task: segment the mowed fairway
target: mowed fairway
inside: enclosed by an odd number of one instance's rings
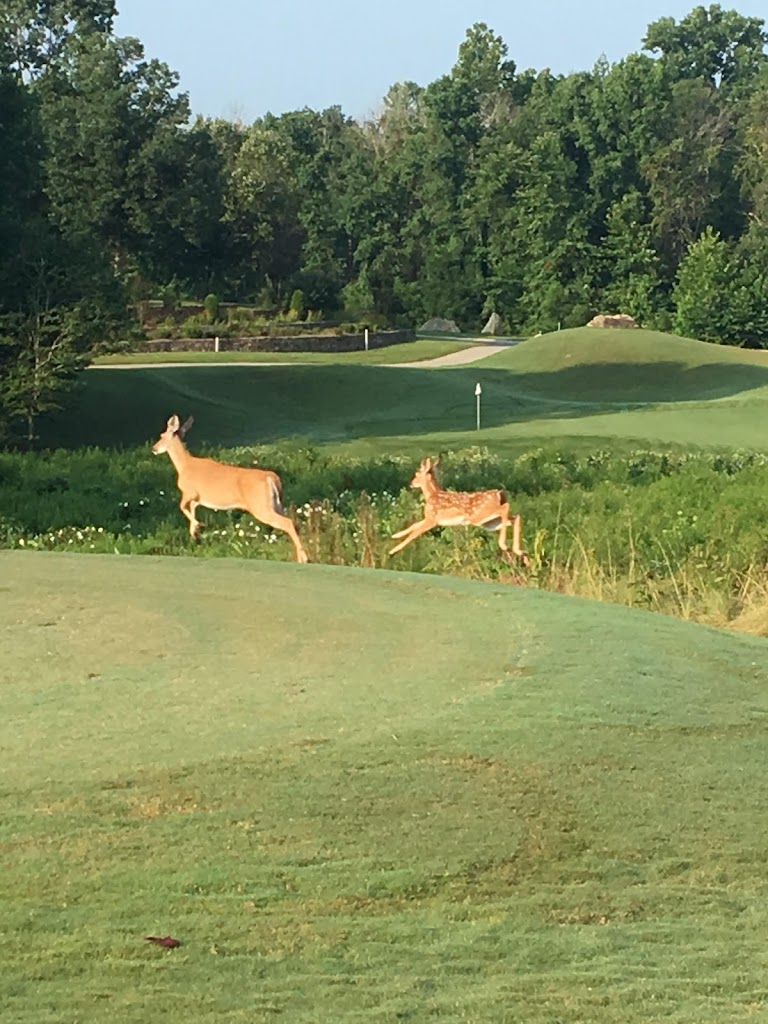
[[[522,589],[423,576],[272,563],[1,552],[3,621],[0,636],[2,873],[0,1020],[28,1024],[81,1021],[324,1022],[720,1022],[760,1019],[768,1012],[765,853],[768,842],[768,692],[764,642],[641,612]],[[145,942],[144,936],[171,934],[184,944],[170,952]]]
[[[87,372],[74,412],[43,425],[43,443],[63,446],[140,444],[153,436],[171,412],[195,415],[196,444],[240,445],[303,435],[316,443],[359,452],[398,451],[425,452],[483,442],[497,449],[521,450],[533,444],[564,442],[588,447],[606,441],[626,447],[642,444],[729,448],[766,447],[761,425],[768,410],[768,365],[764,353],[748,352],[641,330],[624,331],[583,328],[531,339],[471,366],[434,369],[351,364],[343,360],[314,366],[206,366],[141,369],[100,369]],[[481,431],[475,429],[475,384],[483,388]]]

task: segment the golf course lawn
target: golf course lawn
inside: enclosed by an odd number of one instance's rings
[[[768,730],[765,642],[638,611],[513,587],[407,574],[264,562],[1,552],[4,618],[0,651],[3,851],[0,1019],[35,1024],[80,1020],[151,1021],[444,1021],[691,1022],[742,1020],[765,1012],[765,873]],[[183,945],[169,951],[145,941],[148,935],[177,937]]]
[[[240,558],[193,558],[185,541],[176,557],[0,550],[0,777],[1,1021],[16,1024],[183,1021],[187,1024],[467,1022],[474,1024],[719,1024],[765,1018],[768,933],[765,868],[768,839],[768,684],[766,640],[629,608],[511,584],[414,573]],[[768,364],[763,355],[642,331],[611,332],[584,328],[527,340],[473,365],[435,369],[320,359],[316,365],[99,368],[84,373],[74,408],[42,423],[42,445],[84,450],[104,474],[80,475],[67,451],[41,457],[38,473],[22,474],[19,454],[6,460],[4,483],[52,515],[65,499],[89,514],[97,501],[128,506],[150,458],[130,451],[117,472],[115,448],[151,445],[171,413],[196,417],[191,450],[289,442],[340,454],[398,453],[407,459],[477,445],[496,453],[524,453],[541,444],[593,452],[648,447],[703,451],[765,450]],[[745,486],[740,523],[761,488],[759,461]],[[669,484],[681,530],[697,517]],[[753,516],[738,537],[754,551],[763,537]],[[174,949],[146,941],[148,936],[177,938]],[[481,383],[481,430],[476,430],[476,384]]]
[[[766,446],[760,425],[768,408],[768,364],[761,354],[645,331],[611,331],[583,328],[531,339],[474,364],[440,369],[324,362],[318,365],[242,366],[206,366],[92,370],[86,373],[73,409],[42,423],[42,443],[62,447],[136,445],[152,441],[170,413],[195,416],[195,443],[234,446],[305,436],[310,442],[359,453],[432,451],[481,443],[498,450],[520,451],[537,444],[572,444],[584,448],[605,443],[625,448],[645,444],[729,449]],[[481,383],[481,430],[476,430],[476,384]]]

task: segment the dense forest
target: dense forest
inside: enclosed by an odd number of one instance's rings
[[[5,0],[0,15],[0,438],[58,403],[61,391],[98,347],[129,336],[139,303],[151,298],[216,296],[278,309],[299,289],[306,307],[324,315],[395,325],[415,325],[430,316],[449,317],[473,331],[495,310],[515,334],[583,324],[596,312],[625,311],[645,325],[721,343],[768,347],[768,42],[763,21],[715,6],[697,7],[684,19],[662,18],[649,26],[641,48],[621,61],[564,76],[517,67],[503,40],[483,23],[469,27],[453,68],[425,87],[407,81],[392,85],[376,118],[358,123],[337,107],[264,116],[252,124],[194,117],[173,70],[146,55],[139,40],[115,36],[113,0]]]

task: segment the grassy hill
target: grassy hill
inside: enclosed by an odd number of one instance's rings
[[[563,401],[616,402],[676,402],[726,397],[768,386],[768,354],[716,345],[653,331],[577,328],[530,339],[493,357],[489,365],[514,371],[519,390],[559,397]]]
[[[74,410],[43,425],[43,442],[56,446],[144,444],[155,438],[170,412],[196,415],[195,444],[239,445],[306,435],[315,442],[364,451],[399,450],[412,452],[481,443],[516,449],[548,441],[588,446],[602,443],[764,447],[759,425],[765,414],[768,391],[768,366],[761,353],[750,353],[647,331],[609,331],[584,328],[532,339],[472,366],[436,369],[341,364],[235,367],[211,366],[141,369],[101,369],[87,372]],[[482,384],[482,431],[475,431],[475,383]]]
[[[44,1024],[76,1020],[153,1021],[377,1021],[686,1022],[734,1021],[765,1014],[765,874],[768,720],[764,643],[645,613],[514,588],[408,575],[274,563],[0,553],[4,630],[0,634],[2,903],[0,1011],[3,1020]],[[168,952],[144,941],[147,934],[176,935],[184,945]]]

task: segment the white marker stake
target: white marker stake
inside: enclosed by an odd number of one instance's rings
[[[369,332],[367,326],[364,330],[364,336],[365,350],[368,351],[369,347]]]
[[[215,346],[214,350],[217,354],[219,351],[219,336],[215,336]]]
[[[476,429],[479,430],[480,428],[480,410],[482,389],[480,383],[478,382],[475,389],[476,403],[476,421],[477,425]]]

